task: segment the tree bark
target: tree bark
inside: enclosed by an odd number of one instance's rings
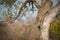
[[[60,9],[60,3],[58,3],[54,8],[49,11],[50,12],[46,14],[42,23],[40,27],[41,28],[40,35],[40,40],[49,40],[49,27],[51,22],[57,14],[57,13]]]
[[[37,21],[37,22],[41,22],[41,21],[46,13],[51,7],[52,3],[51,1],[46,1],[44,5],[38,10]]]

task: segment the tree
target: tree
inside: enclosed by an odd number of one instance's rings
[[[35,4],[38,3],[34,0],[33,0],[33,4],[38,8],[38,14],[36,18],[37,19],[33,21],[29,24],[25,23],[22,23],[22,25],[30,27],[29,28],[29,32],[31,29],[31,27],[36,28],[39,26],[40,26],[40,36],[39,34],[40,38],[39,40],[49,40],[49,27],[51,22],[57,14],[57,13],[60,9],[60,1],[56,4],[57,5],[53,7],[52,5],[53,5],[52,1],[50,0],[40,0],[42,1],[41,5],[42,3],[41,7],[39,4]],[[22,5],[17,16],[14,18],[14,22],[20,15],[23,7],[26,6],[27,3],[30,3],[27,1],[31,1],[30,0],[26,0]],[[9,25],[11,25],[10,23]],[[27,29],[28,29],[28,28],[27,27]],[[30,39],[29,38],[29,40],[30,40]]]

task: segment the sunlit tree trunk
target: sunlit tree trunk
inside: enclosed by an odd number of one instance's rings
[[[37,17],[37,21],[39,25],[40,23],[40,40],[48,40],[49,38],[48,34],[49,26],[48,28],[49,24],[45,25],[45,24],[48,22],[43,20],[45,19],[44,18],[47,12],[51,7],[52,3],[50,0],[43,0],[42,2],[43,6],[42,4],[41,9],[40,7],[38,13]],[[44,23],[42,22],[44,21]]]
[[[46,14],[42,23],[40,27],[41,28],[40,35],[40,40],[49,40],[49,27],[51,22],[57,14],[57,13],[60,9],[60,3],[58,3],[53,9],[49,11],[50,12]]]
[[[52,6],[53,5],[52,3],[51,0],[42,0],[42,3],[43,5],[41,6],[41,8],[39,9],[39,11],[38,11],[38,15],[37,15],[37,22],[38,22],[38,25],[40,23],[40,40],[49,40],[49,26],[50,26],[50,23],[54,17],[57,15],[58,10],[60,10],[59,8],[60,6],[57,6],[57,5],[60,4],[59,2],[56,6],[56,7],[52,8]],[[51,9],[52,8],[52,9]]]

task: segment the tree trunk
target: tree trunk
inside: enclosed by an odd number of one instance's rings
[[[41,28],[40,35],[40,40],[49,40],[49,29],[50,23],[54,18],[57,14],[57,13],[60,9],[60,3],[58,3],[54,8],[49,11],[50,12],[46,14],[42,23],[40,27]]]

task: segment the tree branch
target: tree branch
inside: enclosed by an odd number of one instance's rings
[[[42,20],[42,24],[40,26],[40,40],[49,40],[49,27],[51,22],[57,14],[57,13],[60,9],[60,3],[59,3],[52,9],[50,9],[49,13],[46,14],[43,21]]]
[[[19,17],[24,6],[26,6],[27,2],[26,0],[22,5],[17,16],[14,18],[14,21]]]
[[[51,7],[52,3],[51,1],[46,1],[46,3],[39,9],[38,14],[36,20],[37,18],[37,22],[41,22],[41,21],[46,13],[52,6]]]

